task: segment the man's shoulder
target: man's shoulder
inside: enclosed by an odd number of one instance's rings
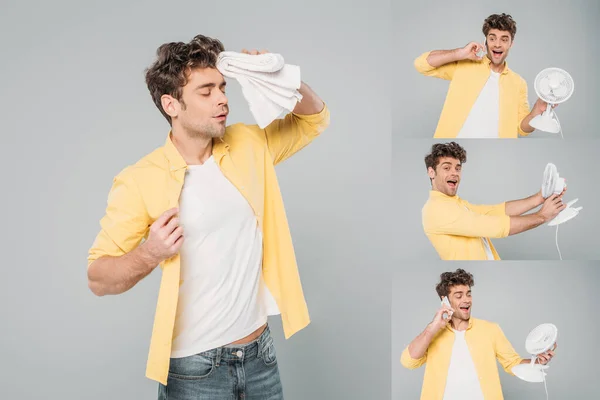
[[[499,328],[499,327],[498,323],[491,321],[483,319],[475,318],[471,317],[471,318],[473,325],[480,329],[490,330],[494,330]]]
[[[519,74],[513,70],[509,68],[508,74],[511,78],[513,80],[520,85],[525,85],[526,87],[527,83],[526,80]]]
[[[154,172],[158,173],[158,172],[166,170],[168,162],[166,156],[163,146],[160,146],[143,156],[135,162],[124,167],[118,172],[117,177],[124,180],[136,179],[145,174]]]

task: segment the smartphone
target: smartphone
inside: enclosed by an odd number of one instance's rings
[[[441,303],[442,307],[444,305],[451,308],[451,306],[447,297],[445,295],[442,299]],[[442,316],[444,320],[445,319],[448,319],[448,315],[449,316],[447,312],[444,312]]]

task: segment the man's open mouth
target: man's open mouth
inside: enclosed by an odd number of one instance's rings
[[[447,182],[450,187],[455,188],[457,184],[457,180],[448,180]]]
[[[461,306],[460,309],[461,311],[468,312],[470,310],[470,306]]]
[[[492,50],[492,54],[496,57],[501,57],[503,55],[503,51]]]

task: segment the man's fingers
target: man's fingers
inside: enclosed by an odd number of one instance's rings
[[[165,228],[167,235],[170,235],[179,225],[180,219],[176,217],[173,217],[167,224],[165,227]]]
[[[155,223],[158,227],[162,227],[163,226],[179,211],[177,207],[176,208],[172,208],[168,210],[158,217]]]
[[[183,238],[183,228],[180,226],[175,229],[168,237],[166,241],[166,246],[169,247],[173,246],[182,236]]]

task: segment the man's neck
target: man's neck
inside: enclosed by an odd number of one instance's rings
[[[499,66],[495,65],[490,59],[490,69],[495,72],[498,73],[502,73],[504,70],[506,66],[506,61],[505,61],[500,65]]]
[[[188,165],[196,165],[203,164],[212,154],[213,143],[212,138],[203,136],[191,137],[184,131],[180,128],[179,130],[174,127],[171,134],[171,139],[174,145],[184,160]]]
[[[453,318],[452,317],[451,324],[452,328],[457,331],[466,331],[469,325],[469,320],[461,320]]]

